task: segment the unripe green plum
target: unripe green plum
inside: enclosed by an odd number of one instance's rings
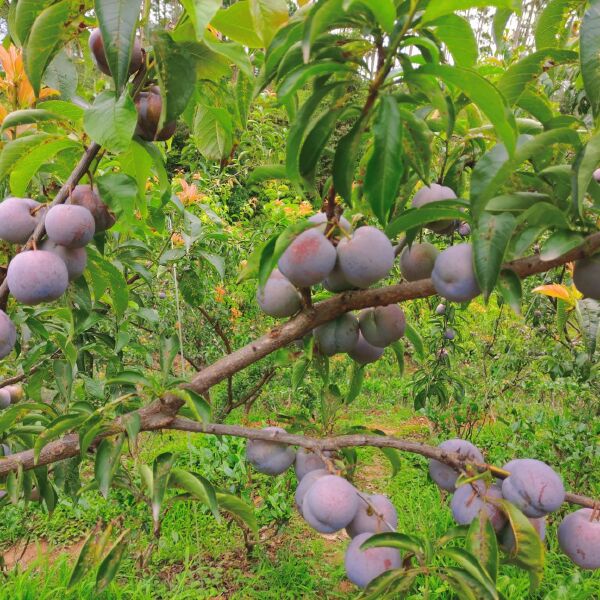
[[[303,479],[310,471],[326,469],[327,465],[323,459],[319,454],[307,450],[303,448],[299,448],[296,454],[295,463],[295,472],[298,480]],[[330,452],[324,452],[324,456],[331,456]]]
[[[17,338],[17,334],[15,326],[9,317],[4,311],[0,310],[0,359],[4,358],[12,352],[16,343]]]
[[[317,229],[324,233],[325,233],[327,226],[327,218],[326,213],[320,212],[313,215],[308,219],[310,222],[317,223],[321,224]],[[334,231],[334,232],[341,229],[345,234],[350,235],[353,230],[352,226],[348,220],[343,216],[339,217],[339,222]]]
[[[65,292],[69,283],[67,267],[61,258],[51,252],[39,250],[22,252],[14,257],[8,267],[7,276],[8,288],[17,301],[27,305],[35,305],[45,302],[51,302],[61,297]]]
[[[577,289],[585,296],[596,300],[600,300],[600,253],[596,255],[576,261],[573,273],[573,281]]]
[[[255,440],[249,439],[246,446],[246,458],[254,467],[259,472],[269,475],[278,475],[286,471],[293,463],[295,459],[295,453],[292,447],[285,444],[275,441]],[[268,427],[263,430],[275,433],[285,433],[284,429],[277,427]]]
[[[95,223],[95,233],[103,232],[111,228],[115,224],[116,220],[115,216],[101,199],[97,191],[89,185],[77,185],[74,189],[70,197],[70,203],[87,208],[93,216]]]
[[[348,535],[353,538],[364,533],[382,533],[396,530],[398,520],[396,509],[390,500],[386,496],[379,494],[372,495],[359,493],[359,503],[357,512],[354,518],[346,528]]]
[[[135,133],[145,141],[166,141],[174,135],[176,128],[176,121],[171,122],[163,125],[162,129],[158,130],[159,125],[162,112],[162,94],[159,86],[153,86],[146,91],[140,92],[135,99],[135,103],[138,114],[138,119]]]
[[[600,521],[596,519],[592,520],[593,510],[589,508],[582,508],[566,516],[558,528],[558,541],[562,550],[575,564],[584,569],[600,569]]]
[[[41,205],[32,199],[26,198],[8,197],[0,203],[0,239],[13,244],[22,244],[26,243],[33,232],[39,221],[39,209]]]
[[[434,183],[430,185],[422,187],[415,195],[412,201],[412,208],[419,208],[438,201],[456,199],[457,197],[455,193],[451,188]],[[455,222],[450,220],[443,220],[431,223],[427,223],[427,227],[431,230],[439,234],[447,234],[452,232],[455,227]]]
[[[484,458],[480,450],[469,441],[456,438],[443,441],[438,447],[446,453],[455,453],[459,455],[462,460],[475,463],[484,463]],[[429,463],[429,473],[434,482],[441,488],[447,491],[454,492],[459,473],[450,466],[439,461],[431,459]]]
[[[313,483],[322,477],[330,475],[329,471],[326,469],[319,469],[315,470],[311,470],[300,480],[295,493],[295,503],[299,512],[303,517],[303,504],[306,494]]]
[[[41,250],[47,251],[56,255],[62,259],[67,269],[70,282],[77,279],[83,274],[87,265],[87,252],[85,248],[67,248],[57,244],[49,240],[45,240],[40,247]]]
[[[92,31],[89,38],[89,47],[95,63],[99,70],[110,77],[111,73],[106,56],[104,45],[100,29],[98,28]],[[143,56],[141,46],[139,40],[135,39],[132,51],[129,72],[129,74],[133,74],[141,68],[143,60]]]
[[[431,278],[437,293],[448,300],[456,302],[467,302],[480,294],[480,289],[475,275],[472,246],[466,243],[457,245],[452,246],[440,253],[435,262]]]
[[[366,288],[387,276],[392,268],[395,257],[393,246],[385,233],[374,227],[364,226],[357,229],[350,238],[341,239],[337,248],[339,266],[346,280],[351,284],[360,288]]]
[[[352,520],[356,514],[358,507],[358,493],[354,486],[341,477],[334,475],[328,475],[317,479],[309,488],[302,503],[303,516],[310,526],[322,533],[332,533],[346,527]]]
[[[374,346],[365,340],[364,336],[359,332],[359,337],[355,347],[348,354],[352,359],[360,365],[364,365],[375,362],[380,359],[386,349],[380,347]]]
[[[297,289],[281,273],[278,269],[274,269],[269,277],[264,287],[257,290],[257,301],[262,311],[271,316],[280,318],[292,316],[301,309],[301,297]]]
[[[359,318],[360,330],[365,340],[370,344],[374,346],[384,348],[402,338],[405,332],[406,326],[406,321],[404,313],[397,304],[365,309],[360,314]]]
[[[88,244],[93,238],[95,231],[95,224],[94,217],[88,209],[82,206],[61,204],[53,207],[48,211],[45,220],[46,232],[49,240],[57,244],[71,249],[76,248],[82,248]]]
[[[366,588],[370,582],[385,572],[394,569],[400,569],[402,564],[400,551],[395,548],[385,547],[376,547],[363,550],[360,547],[374,534],[370,533],[363,533],[352,539],[346,551],[345,558],[345,568],[348,579],[361,588]]]
[[[358,341],[359,333],[359,324],[357,318],[351,313],[347,313],[334,320],[315,328],[314,335],[319,349],[324,355],[331,356],[338,353],[343,353],[352,351],[355,347]]]
[[[486,513],[495,531],[498,532],[503,528],[506,522],[506,518],[503,513],[497,506],[492,503],[494,499],[502,499],[502,493],[498,487],[492,486],[486,489],[486,486],[480,479],[472,483],[463,485],[458,488],[452,497],[451,504],[452,513],[455,521],[460,525],[469,525],[479,514],[483,509]]]
[[[433,270],[436,258],[439,254],[439,250],[430,243],[426,243],[414,244],[410,247],[406,247],[403,251],[400,258],[400,267],[402,275],[407,281],[416,281],[430,278]]]

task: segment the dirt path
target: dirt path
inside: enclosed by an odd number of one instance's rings
[[[27,545],[23,543],[18,543],[11,547],[3,553],[5,568],[11,570],[18,564],[22,570],[39,558],[45,558],[51,563],[57,560],[60,556],[65,554],[74,559],[78,556],[85,541],[85,537],[69,545],[58,546],[52,546],[44,539],[32,541]]]

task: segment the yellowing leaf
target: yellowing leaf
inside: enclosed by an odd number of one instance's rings
[[[534,288],[533,292],[539,293],[550,297],[559,298],[569,302],[570,298],[569,291],[565,285],[559,284],[547,284]]]

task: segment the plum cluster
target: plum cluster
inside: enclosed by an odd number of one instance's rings
[[[23,388],[19,385],[11,385],[0,388],[0,409],[4,409],[19,402],[23,396]],[[6,449],[3,443],[4,455],[7,455]]]
[[[321,455],[301,448],[296,452],[289,446],[277,441],[249,440],[246,449],[247,459],[258,471],[270,475],[277,475],[285,472],[293,463],[298,481],[295,497],[295,502],[298,512],[312,528],[321,533],[330,534],[344,529],[351,539],[345,554],[345,567],[348,578],[359,587],[364,588],[374,579],[386,571],[401,568],[401,554],[396,548],[371,548],[364,550],[360,548],[373,534],[396,530],[398,519],[396,509],[386,496],[378,494],[367,494],[360,492],[346,479],[334,473],[331,453],[325,452]],[[279,427],[268,427],[264,430],[274,434],[286,432]]]
[[[451,508],[454,520],[461,525],[469,525],[483,510],[498,534],[501,544],[509,554],[515,550],[514,534],[497,500],[504,499],[512,503],[527,517],[543,541],[545,537],[546,517],[559,509],[565,500],[565,488],[559,475],[544,462],[533,459],[515,459],[507,463],[501,468],[510,474],[502,481],[498,480],[488,486],[482,479],[456,487],[459,473],[451,467],[437,460],[431,460],[429,464],[429,475],[441,489],[453,493]],[[568,515],[559,526],[558,537],[560,546],[576,565],[587,569],[600,569],[600,521],[591,509],[584,508]],[[469,441],[458,439],[451,439],[443,442],[438,448],[447,453],[457,453],[465,463],[484,463],[484,458],[480,450]]]

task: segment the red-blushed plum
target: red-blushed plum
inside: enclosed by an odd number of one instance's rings
[[[492,503],[492,499],[502,499],[502,493],[498,487],[492,486],[486,489],[485,483],[480,480],[478,480],[470,484],[466,484],[459,487],[454,494],[451,501],[451,508],[454,520],[460,525],[469,525],[479,514],[481,510],[485,511],[495,531],[498,532],[503,528],[506,522],[506,518],[503,513],[497,506]]]
[[[295,459],[295,453],[292,447],[282,443],[274,441],[254,440],[250,439],[247,443],[246,448],[246,458],[254,467],[259,472],[269,475],[278,475],[286,471],[293,463]],[[284,429],[277,427],[268,427],[263,430],[268,431],[285,433]]]
[[[309,287],[322,282],[333,270],[336,260],[336,250],[332,243],[316,228],[311,228],[298,235],[285,251],[278,262],[279,271],[294,285],[298,287]]]
[[[47,213],[45,220],[46,232],[49,240],[57,244],[71,249],[76,248],[82,248],[88,244],[92,239],[95,233],[95,222],[92,214],[87,208],[80,206],[63,204],[52,207]]]
[[[87,208],[94,217],[95,225],[95,233],[103,232],[109,229],[115,224],[116,220],[115,216],[101,199],[97,191],[89,185],[77,185],[74,189],[70,197],[70,203]]]
[[[565,500],[565,490],[561,477],[550,467],[541,461],[534,459],[515,459],[503,467],[504,470],[509,471],[510,475],[502,483],[502,492],[504,497],[515,505],[527,516],[533,518],[539,518],[557,510]]]
[[[308,473],[315,470],[326,469],[327,465],[323,459],[319,454],[310,451],[303,448],[299,448],[296,454],[295,463],[295,472],[298,480],[303,479],[306,475]],[[323,454],[328,457],[332,454],[326,451]]]
[[[430,278],[433,270],[436,258],[439,254],[439,250],[430,243],[425,242],[423,243],[417,243],[405,248],[402,252],[400,258],[400,267],[402,275],[407,281],[416,281]]]
[[[28,305],[35,305],[56,300],[64,294],[68,286],[69,282],[67,267],[61,258],[51,252],[40,250],[22,252],[14,257],[9,264],[7,274],[8,289],[18,302]]]
[[[585,296],[596,300],[600,300],[600,253],[596,255],[576,261],[573,273],[573,281],[577,289]]]
[[[386,349],[380,347],[374,346],[365,340],[364,336],[360,332],[355,348],[347,353],[351,358],[359,364],[363,365],[375,362],[380,359]]]
[[[274,269],[268,279],[264,287],[257,290],[257,301],[262,311],[271,316],[279,318],[292,316],[301,309],[301,297],[299,292],[290,282],[278,269]]]
[[[353,538],[348,547],[345,554],[345,567],[347,576],[349,580],[359,587],[364,589],[377,577],[387,571],[400,568],[402,563],[400,551],[394,548],[384,547],[378,547],[362,550],[361,547],[374,534],[370,533],[362,533]]]
[[[94,29],[91,33],[89,39],[89,47],[95,63],[98,69],[106,75],[111,76],[111,72],[107,60],[104,45],[100,29]],[[141,46],[139,40],[135,39],[131,55],[129,74],[133,74],[141,68],[143,60],[143,56]]]
[[[328,475],[319,478],[310,486],[304,498],[302,505],[303,516],[310,526],[322,533],[332,533],[346,527],[352,520],[356,514],[359,500],[357,489],[345,479],[335,475]]]
[[[397,513],[395,508],[391,501],[386,496],[379,494],[372,495],[359,493],[359,500],[357,513],[352,521],[346,528],[348,535],[353,538],[363,533],[382,533],[396,530],[397,524]]]
[[[10,394],[6,389],[2,388],[0,388],[0,409],[4,409],[8,408],[11,404],[11,398]]]
[[[356,346],[359,336],[359,326],[358,319],[351,313],[347,313],[339,317],[314,329],[314,334],[319,350],[324,354],[328,356],[332,356],[338,353],[343,353],[352,351]]]
[[[308,219],[310,222],[322,224],[318,229],[323,233],[325,233],[327,226],[327,217],[324,212],[320,212],[313,215]],[[344,216],[340,216],[338,225],[334,231],[334,233],[339,230],[343,230],[347,235],[351,234],[353,230],[352,226],[348,220]]]
[[[478,463],[484,463],[484,458],[480,450],[469,441],[456,438],[443,441],[438,447],[448,453],[457,453],[463,460]],[[450,466],[433,459],[429,463],[429,473],[434,482],[441,488],[451,492],[455,492],[455,485],[459,474]]]
[[[300,480],[296,489],[295,498],[295,503],[299,512],[303,517],[303,510],[302,510],[304,498],[309,489],[313,483],[322,477],[330,475],[330,472],[326,469],[319,469],[310,471]]]
[[[412,208],[419,208],[435,202],[446,200],[456,199],[457,197],[454,191],[449,187],[440,185],[433,182],[430,186],[425,186],[420,189],[413,198],[412,203]],[[431,230],[439,234],[444,234],[451,233],[455,228],[455,222],[451,220],[443,220],[435,222],[429,223],[426,226]]]
[[[582,508],[566,516],[558,528],[558,540],[561,549],[575,564],[584,569],[600,569],[600,521],[596,519],[592,520],[592,508]]]
[[[480,289],[474,272],[472,245],[464,243],[447,248],[437,257],[431,277],[433,283],[437,293],[448,300],[456,302],[467,302],[480,294]]]
[[[27,242],[39,221],[39,209],[41,205],[32,199],[26,198],[8,197],[0,203],[0,239],[13,244],[23,244]]]
[[[509,522],[507,524],[501,533],[501,543],[506,552],[511,554],[515,552],[515,536]],[[542,541],[545,541],[546,527],[546,516],[541,518],[529,518],[529,520]]]
[[[45,240],[41,245],[39,249],[50,252],[60,257],[65,264],[68,272],[69,280],[72,281],[79,278],[83,273],[87,265],[87,252],[85,248],[67,248],[57,244],[49,240]]]
[[[352,236],[341,239],[337,248],[339,266],[346,280],[351,284],[360,288],[366,288],[387,276],[392,268],[395,257],[393,246],[385,233],[374,227],[364,226],[357,229]]]
[[[0,359],[4,358],[12,352],[16,343],[17,337],[16,327],[8,316],[4,311],[0,310]]]
[[[384,348],[400,339],[404,335],[406,327],[406,321],[404,313],[400,307],[396,304],[391,305],[369,308],[362,311],[359,316],[359,320],[360,330],[365,340],[370,344],[374,346]]]
[[[166,141],[174,135],[176,128],[176,121],[164,124],[161,130],[158,129],[162,111],[162,94],[159,86],[151,86],[148,90],[140,92],[135,99],[135,103],[138,114],[138,118],[135,133],[145,141]]]

